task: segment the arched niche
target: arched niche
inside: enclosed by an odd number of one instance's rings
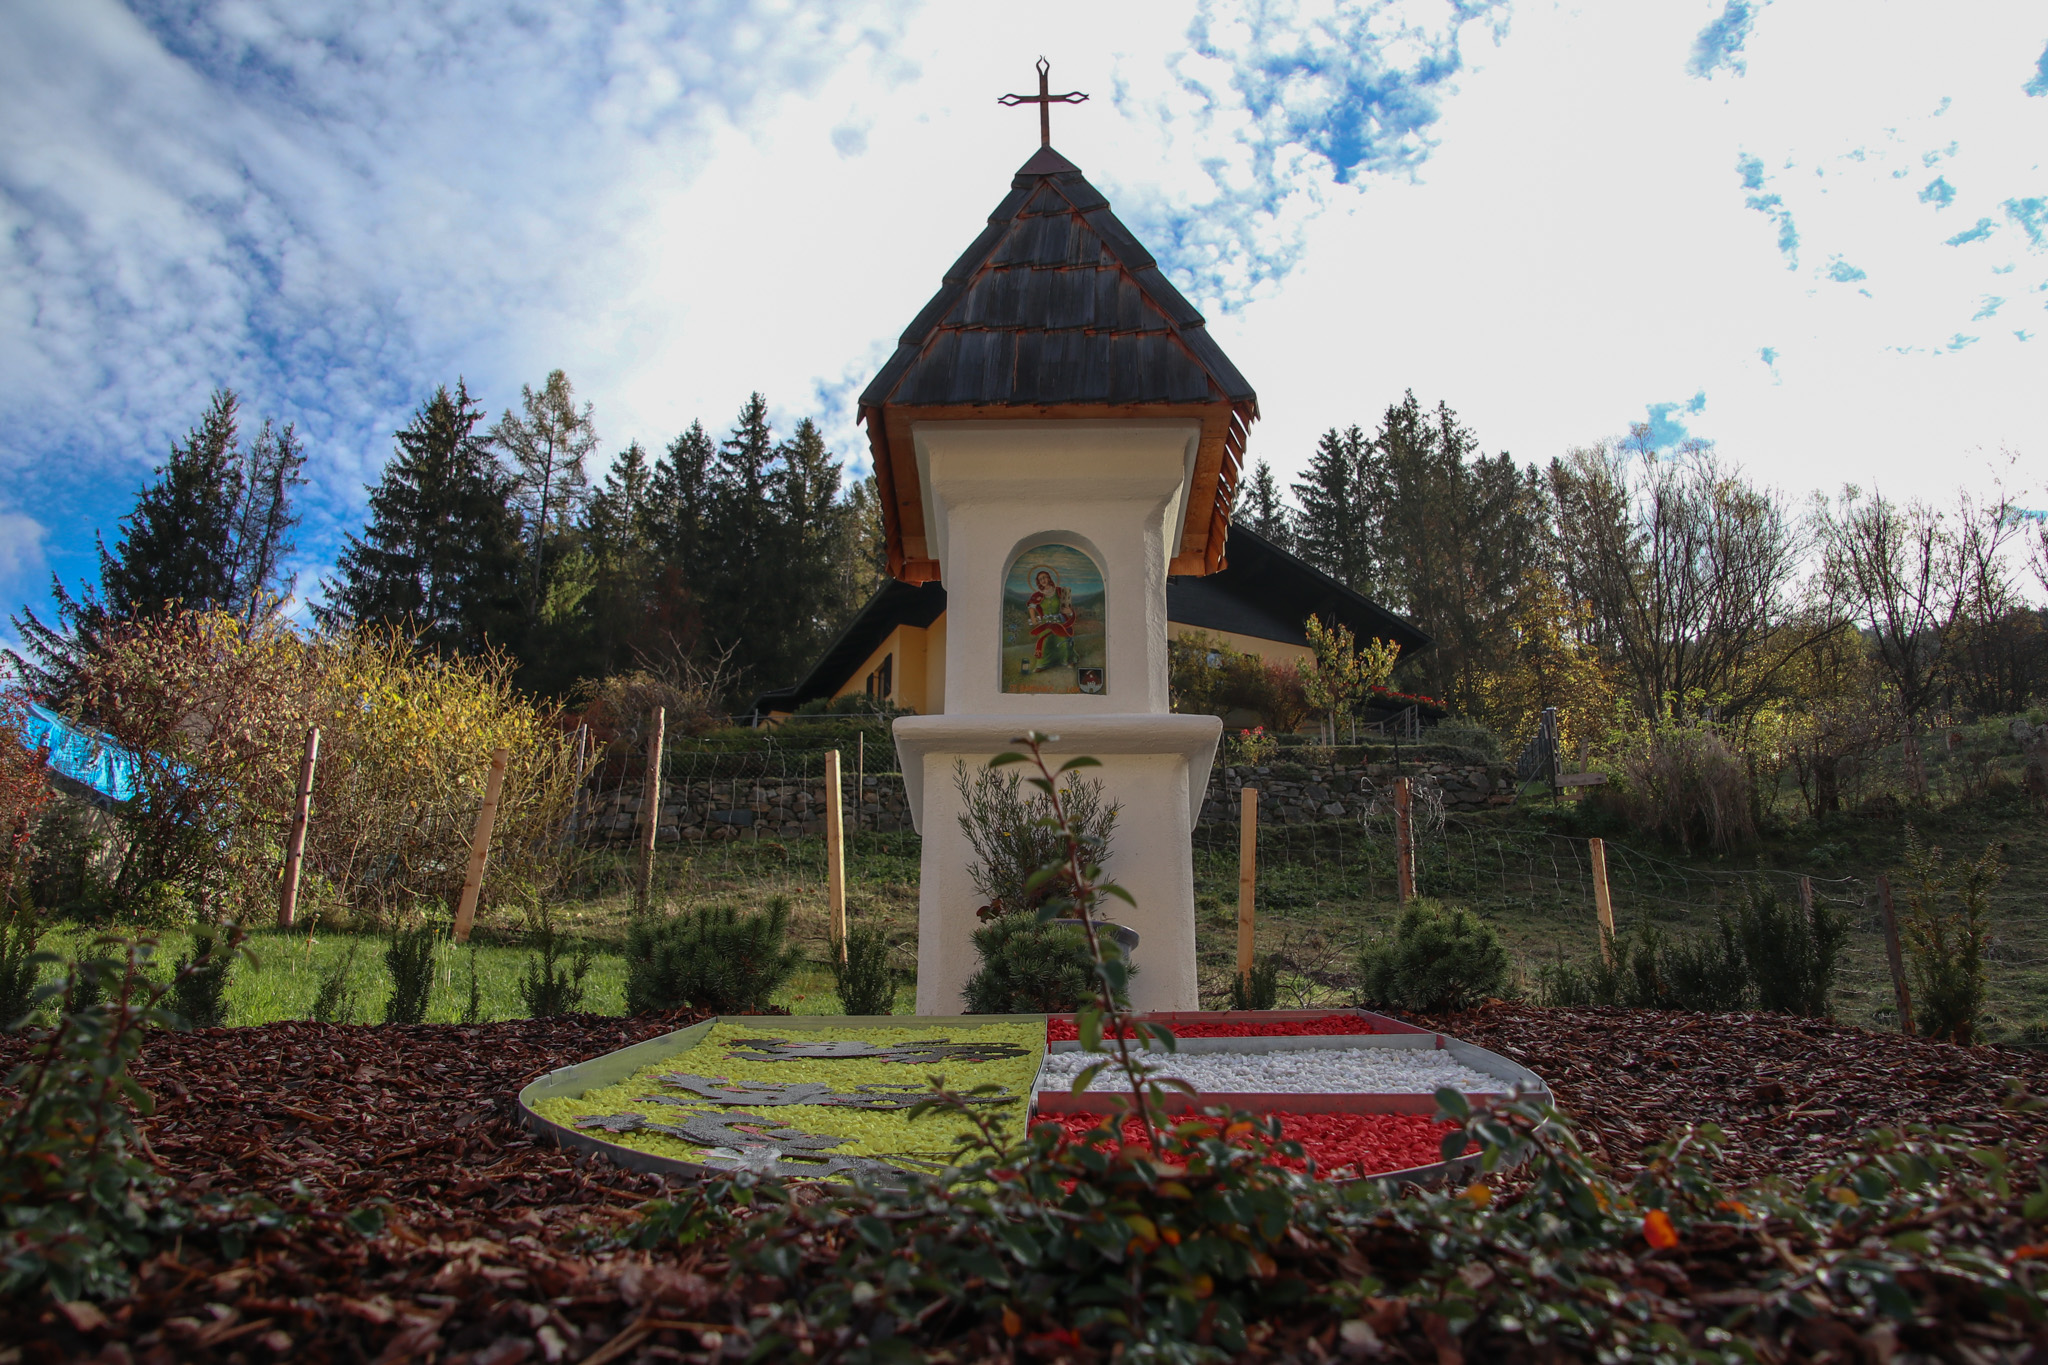
[[[1108,692],[1106,582],[1101,560],[1074,535],[1047,533],[1026,538],[1012,555],[1004,573],[1002,588],[999,672],[1002,693],[1055,695],[1102,694]]]

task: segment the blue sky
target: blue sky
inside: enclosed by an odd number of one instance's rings
[[[864,462],[848,405],[1033,148],[1036,118],[993,101],[1030,85],[1039,52],[1091,102],[1055,111],[1055,137],[1160,257],[1262,395],[1252,452],[1291,473],[1327,425],[1370,422],[1405,389],[1455,405],[1487,447],[1542,461],[1645,420],[1667,442],[1696,436],[1795,496],[1852,482],[1937,498],[2002,476],[2047,507],[2048,383],[2048,15],[2038,4],[1506,3],[909,4],[535,4],[17,0],[0,20],[0,609],[40,600],[51,568],[75,579],[214,385],[232,385],[255,412],[296,421],[313,457],[301,569],[309,587],[360,513],[395,426],[434,385],[461,375],[495,412],[559,365],[594,404],[606,451],[665,442],[695,417],[722,431],[750,389],[766,391],[781,421],[820,416],[842,454]]]

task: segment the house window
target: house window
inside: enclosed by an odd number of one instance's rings
[[[893,693],[893,654],[885,656],[879,667],[870,673],[866,680],[866,695],[877,702],[887,701]]]

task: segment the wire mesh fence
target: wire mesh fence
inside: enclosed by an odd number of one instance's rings
[[[663,755],[656,895],[687,899],[733,891],[786,895],[801,903],[821,899],[827,874],[824,826],[826,749],[762,744],[739,746],[683,740]],[[1421,787],[1413,813],[1416,893],[1470,906],[1499,927],[1525,969],[1600,951],[1589,841],[1498,816],[1449,813]],[[1261,951],[1278,950],[1294,964],[1303,989],[1341,990],[1351,979],[1357,952],[1398,910],[1392,801],[1375,799],[1360,817],[1260,824],[1256,903]],[[1852,928],[1836,996],[1845,1018],[1888,1023],[1893,999],[1874,880],[1829,872],[1829,848],[1820,847],[1813,871],[1703,865],[1609,840],[1605,846],[1609,888],[1617,929],[1705,930],[1755,894],[1798,905],[1804,878],[1817,906],[1842,911]],[[914,900],[919,856],[898,774],[864,770],[863,755],[841,748],[841,789],[854,892],[888,883],[898,901]],[[571,832],[587,851],[585,889],[601,894],[629,887],[648,785],[645,754],[615,753],[593,758]],[[1196,826],[1191,842],[1206,974],[1213,986],[1231,970],[1239,866],[1240,826],[1228,817]],[[2048,920],[2021,890],[1994,896],[1993,976],[2019,981],[2048,962]]]

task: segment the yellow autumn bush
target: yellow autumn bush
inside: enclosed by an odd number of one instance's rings
[[[177,612],[124,628],[92,666],[82,708],[118,742],[144,756],[144,796],[129,813],[131,853],[121,877],[131,891],[159,881],[238,901],[242,913],[260,916],[275,904],[306,730],[317,723],[323,732],[306,845],[305,882],[358,916],[376,921],[449,909],[460,890],[494,748],[510,751],[481,904],[516,902],[552,890],[566,858],[564,830],[576,788],[573,754],[554,713],[516,692],[505,656],[447,657],[421,650],[402,633],[376,627],[311,637],[281,622],[250,626],[223,612]]]
[[[356,912],[380,919],[453,906],[467,868],[468,843],[487,783],[492,751],[503,746],[510,753],[484,886],[482,908],[552,891],[568,852],[563,835],[577,785],[573,751],[554,714],[519,694],[511,685],[512,661],[501,655],[445,657],[421,651],[402,635],[387,630],[361,629],[309,642],[307,650],[316,701],[312,719],[322,727],[321,757],[307,842],[307,868],[318,872]]]

